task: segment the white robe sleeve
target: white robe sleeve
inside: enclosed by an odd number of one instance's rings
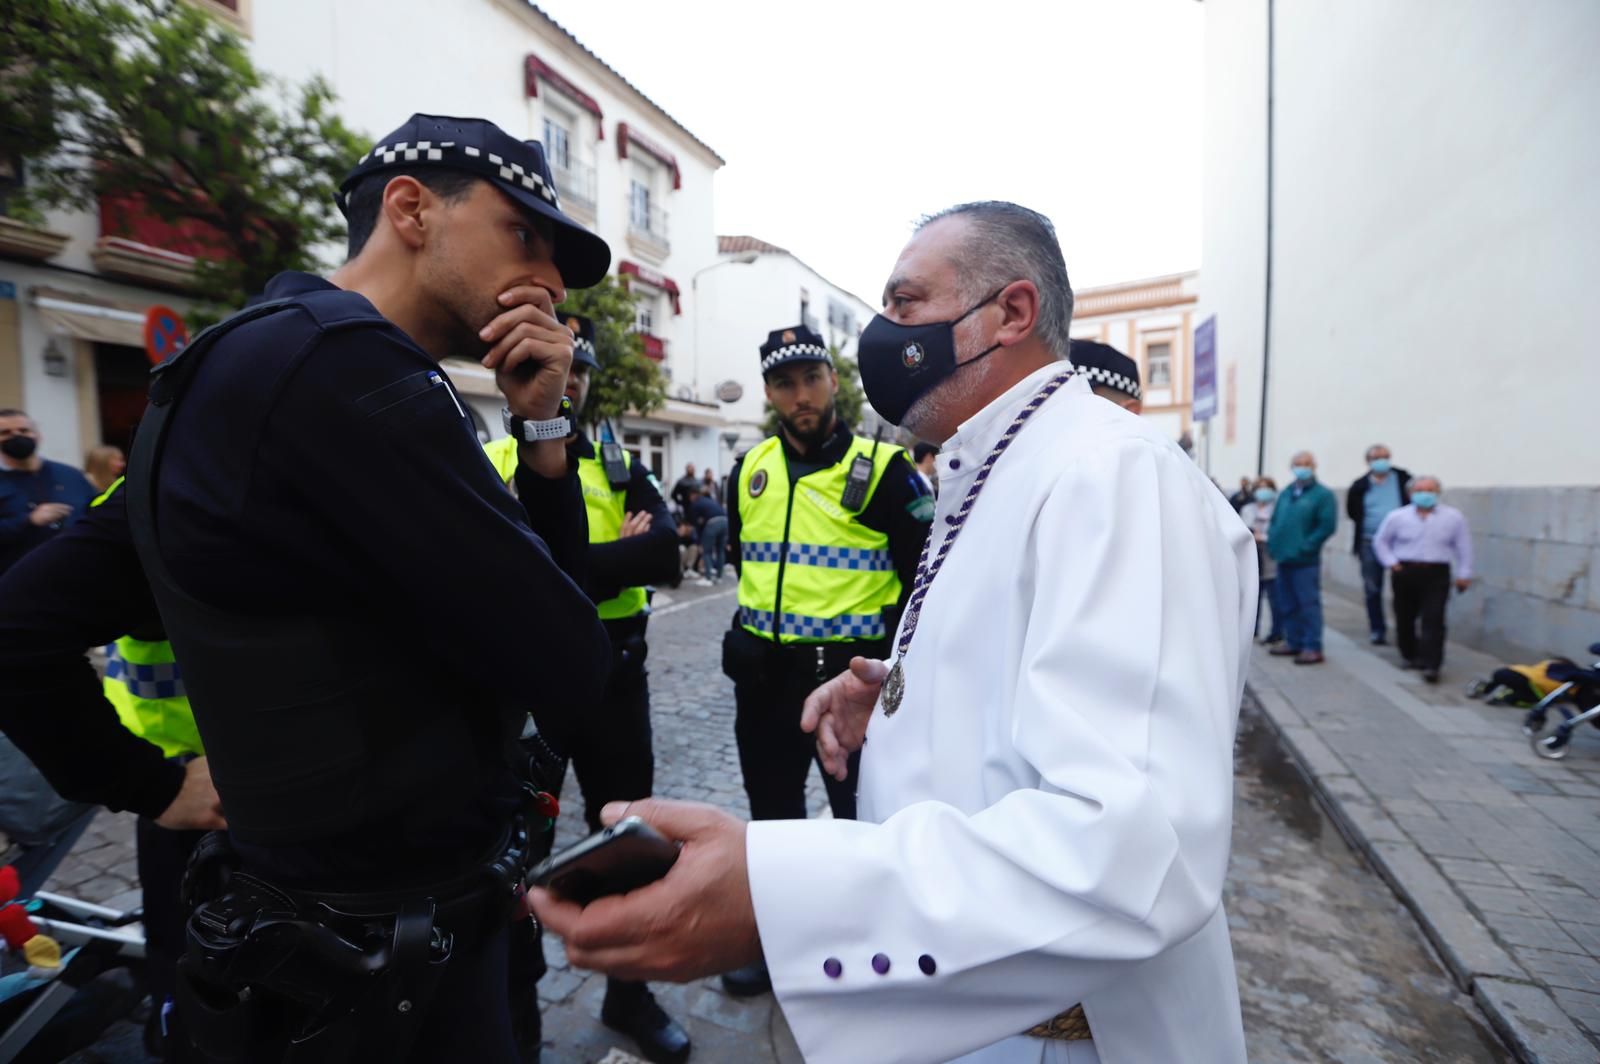
[[[1127,439],[1077,459],[1061,473],[1025,534],[1011,594],[1031,599],[1015,677],[998,677],[994,689],[1013,691],[1010,740],[1039,778],[1036,787],[1012,791],[973,816],[936,801],[909,805],[881,824],[821,820],[752,823],[747,844],[750,878],[763,946],[785,1014],[809,1061],[940,1061],[998,1041],[1086,1000],[1093,1024],[1093,995],[1138,964],[1188,939],[1217,913],[1230,848],[1233,742],[1257,563],[1250,534],[1183,455],[1145,439]],[[892,959],[891,971],[880,977],[862,959],[879,948]],[[823,971],[829,957],[854,959],[838,979]],[[934,976],[918,969],[924,953],[935,961]],[[984,625],[987,618],[971,617],[948,623]]]

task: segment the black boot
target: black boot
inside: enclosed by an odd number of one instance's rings
[[[770,975],[765,962],[758,962],[723,974],[721,978],[725,991],[735,997],[751,997],[771,992],[772,986]]]
[[[606,997],[602,1007],[601,1018],[605,1025],[632,1038],[645,1057],[656,1064],[682,1064],[690,1058],[691,1044],[687,1032],[663,1010],[643,983],[608,980]]]

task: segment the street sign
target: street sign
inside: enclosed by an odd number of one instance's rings
[[[183,349],[189,338],[187,329],[180,315],[170,308],[160,305],[153,305],[146,311],[143,335],[147,357],[152,364],[159,364]]]
[[[731,379],[721,383],[717,388],[716,393],[720,401],[729,404],[737,402],[743,397],[743,387],[739,382]]]
[[[1216,318],[1213,314],[1196,328],[1194,336],[1194,378],[1192,416],[1197,421],[1208,421],[1217,414],[1216,363]]]

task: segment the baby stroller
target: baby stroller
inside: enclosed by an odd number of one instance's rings
[[[123,912],[41,891],[28,899],[0,898],[7,943],[26,938],[46,948],[0,950],[0,1062],[55,1062],[90,1044],[112,1022],[132,1012],[145,995],[143,968],[145,949],[140,910]],[[8,895],[17,881],[9,868],[0,868],[0,891]]]
[[[1546,671],[1550,679],[1560,684],[1529,709],[1524,719],[1523,731],[1529,738],[1533,751],[1544,759],[1558,760],[1566,757],[1574,730],[1586,721],[1600,729],[1600,659],[1587,668],[1571,663],[1550,664]],[[1562,721],[1547,730],[1549,710],[1553,708],[1559,710]],[[1600,642],[1589,646],[1589,653],[1600,656]]]

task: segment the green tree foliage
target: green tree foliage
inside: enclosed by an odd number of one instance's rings
[[[339,182],[364,149],[364,142],[332,112],[332,89],[319,78],[295,88],[257,72],[238,36],[215,18],[183,0],[0,0],[5,47],[0,79],[0,158],[24,160],[26,185],[6,201],[7,212],[29,221],[44,207],[90,208],[103,196],[125,199],[165,222],[208,226],[214,254],[203,259],[197,273],[197,295],[225,307],[236,307],[282,269],[320,269],[317,250],[343,241],[345,226],[332,201]]]
[[[866,405],[865,395],[860,383],[860,375],[858,366],[854,359],[841,357],[838,344],[831,344],[829,349],[838,378],[839,387],[836,396],[836,411],[838,416],[854,429],[859,431],[862,425],[862,415]],[[765,415],[763,429],[769,435],[777,433],[779,426],[777,415],[769,401],[764,407]]]
[[[634,331],[635,303],[633,296],[615,278],[607,276],[598,286],[570,293],[557,312],[574,312],[591,318],[595,324],[597,357],[601,365],[600,371],[591,374],[591,384],[582,418],[587,424],[596,425],[607,419],[616,419],[626,413],[646,414],[662,406],[666,398],[666,380],[658,364],[644,355],[642,338]]]

